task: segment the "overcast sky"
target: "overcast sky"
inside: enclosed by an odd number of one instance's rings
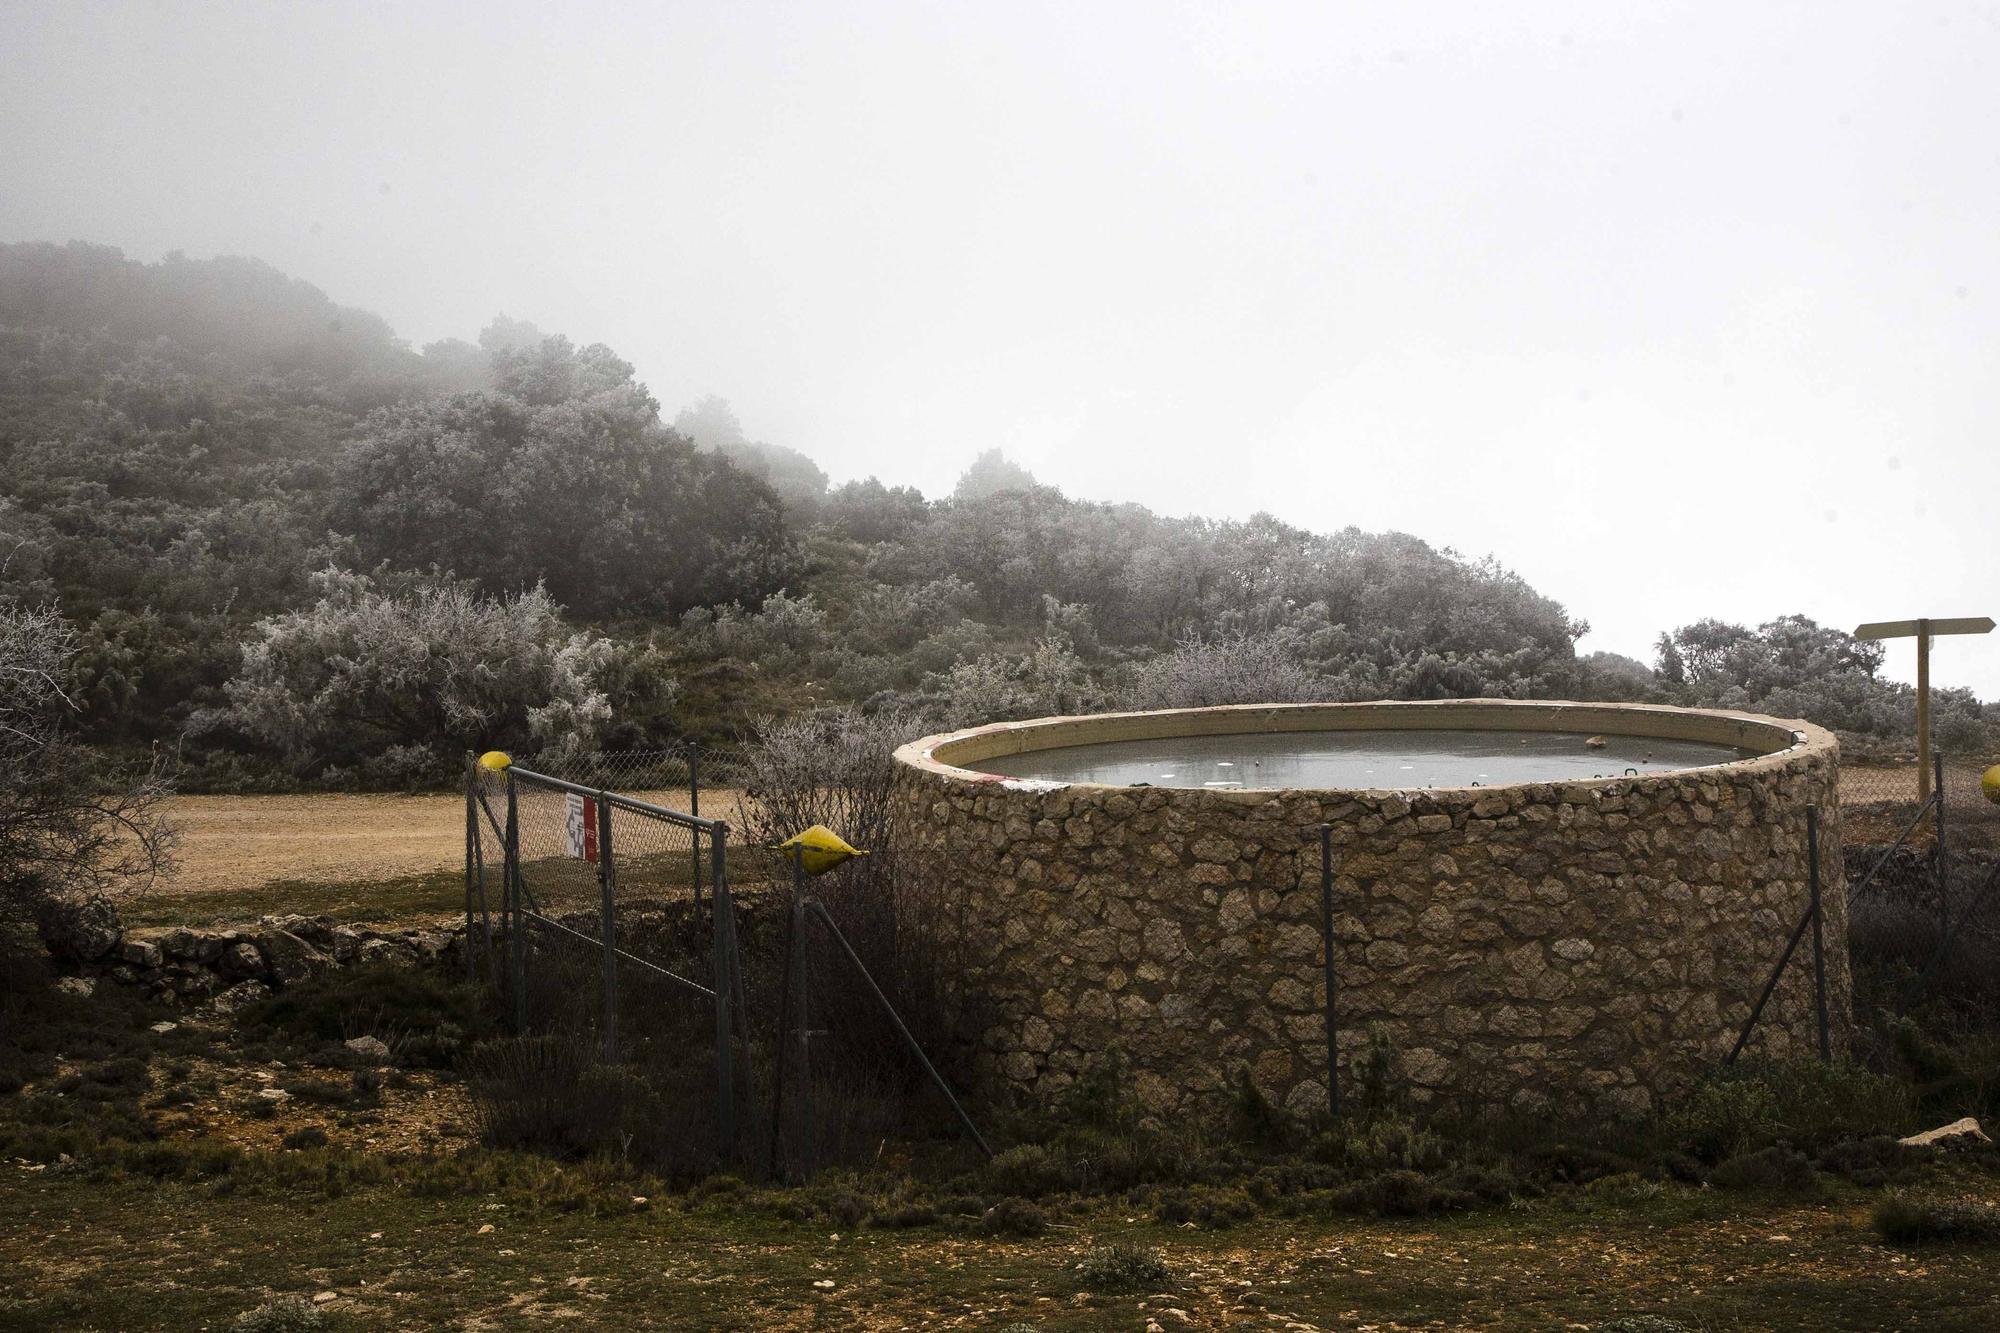
[[[1828,622],[2000,612],[2000,7],[1990,4],[1416,5],[906,4],[38,4],[0,5],[0,239],[92,239],[150,261],[169,251],[252,254],[386,318],[413,343],[475,333],[497,311],[619,350],[672,412],[705,392],[729,397],[751,436],[804,449],[839,480],[869,474],[943,493],[977,451],[996,445],[1072,495],[1238,518],[1261,509],[1315,528],[1402,529],[1474,556],[1492,553],[1594,626],[1584,645],[1647,657],[1658,630],[1708,615],[1751,622],[1794,611]],[[1936,676],[2000,698],[2000,635],[1941,643]]]

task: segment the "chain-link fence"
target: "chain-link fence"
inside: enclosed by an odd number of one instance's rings
[[[1846,839],[1850,845],[1881,847],[1894,844],[1922,803],[1917,765],[1913,762],[1898,764],[1867,762],[1842,764],[1840,791]],[[1980,787],[1983,772],[1990,762],[1968,757],[1939,758],[1933,765],[1932,784],[1943,796],[1947,833],[1953,847],[1962,850],[2000,850],[2000,806],[1986,800]],[[1909,844],[1928,846],[1936,836],[1936,824],[1928,819],[1909,834]]]
[[[1980,788],[1981,764],[1940,758],[1933,767],[1928,797],[1920,799],[1916,766],[1857,765],[1842,771],[1841,792],[1846,824],[1845,858],[1849,897],[1849,938],[1854,968],[1856,1016],[1864,1022],[1926,1006],[1944,1011],[1957,1021],[1988,1025],[2000,1019],[2000,914],[1991,901],[2000,886],[2000,807],[1985,800]]]
[[[808,889],[797,858],[732,839],[730,825],[666,803],[695,805],[700,793],[740,803],[740,786],[702,787],[705,772],[733,773],[705,752],[681,748],[568,756],[537,770],[526,759],[495,770],[468,762],[466,908],[475,970],[482,962],[519,1039],[505,1053],[533,1068],[500,1070],[517,1084],[563,1077],[586,1091],[550,1102],[550,1119],[589,1120],[591,1087],[603,1084],[607,1098],[658,1100],[661,1088],[679,1098],[670,1116],[648,1116],[649,1134],[669,1127],[687,1140],[679,1153],[644,1144],[646,1156],[699,1172],[724,1162],[801,1177],[821,1164],[856,1161],[914,1122],[935,1133],[945,1109],[974,1147],[987,1146],[862,954],[882,967],[896,956],[866,929],[882,923],[836,892],[833,911]],[[741,914],[732,884],[737,859],[767,885]],[[892,968],[882,979],[908,991]]]

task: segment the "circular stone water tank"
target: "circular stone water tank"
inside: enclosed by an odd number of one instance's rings
[[[1271,1103],[1308,1115],[1326,1101],[1319,825],[1331,825],[1338,1048],[1346,1090],[1366,1063],[1416,1104],[1637,1110],[1673,1093],[1726,1054],[1809,899],[1806,807],[1819,805],[1827,993],[1837,1041],[1850,1011],[1834,738],[1812,725],[1744,714],[1644,706],[1484,700],[1404,703],[1240,706],[1010,722],[921,739],[896,752],[899,842],[950,896],[960,1033],[986,1091],[1048,1104],[1091,1067],[1117,1059],[1145,1109],[1160,1116],[1219,1112],[1243,1070]],[[1809,935],[1751,1039],[1750,1056],[1807,1053],[1817,1041]]]

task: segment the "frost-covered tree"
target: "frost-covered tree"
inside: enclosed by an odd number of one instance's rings
[[[1002,492],[1034,490],[1037,485],[1035,478],[1025,467],[1008,459],[1001,450],[994,448],[980,453],[959,479],[953,493],[953,499],[962,502],[978,501]]]
[[[768,486],[715,453],[701,451],[659,422],[658,405],[625,362],[599,344],[578,349],[563,337],[549,337],[537,343],[491,347],[492,391],[404,403],[368,416],[333,480],[332,523],[355,538],[367,558],[413,568],[451,567],[496,592],[544,582],[563,603],[585,615],[677,613],[696,605],[740,599],[754,602],[781,585],[796,561],[776,497]]]
[[[611,707],[599,680],[614,655],[611,641],[566,627],[558,607],[543,588],[497,598],[448,575],[364,575],[331,567],[313,577],[318,599],[308,608],[262,619],[242,651],[240,670],[226,687],[227,706],[200,716],[197,726],[230,728],[283,753],[300,771],[329,775],[355,771],[372,780],[419,780],[445,771],[465,749],[516,746],[572,751],[590,745],[610,719]]]
[[[57,951],[94,954],[83,942],[94,939],[107,949],[117,936],[100,925],[105,895],[143,885],[170,866],[171,834],[159,806],[168,786],[157,768],[135,774],[119,774],[101,756],[77,743],[66,719],[76,710],[63,687],[76,646],[74,632],[57,610],[0,603],[0,974],[5,974],[15,929],[32,921]]]

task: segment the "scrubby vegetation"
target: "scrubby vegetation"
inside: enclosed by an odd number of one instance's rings
[[[1875,1227],[1885,1238],[1902,1243],[1940,1242],[1967,1242],[1987,1245],[2000,1244],[2000,1209],[1990,1204],[1957,1200],[1920,1198],[1898,1193],[1887,1196],[1875,1208],[1873,1218]]]
[[[1503,568],[1400,533],[1310,533],[1262,515],[1237,523],[1066,497],[993,452],[976,459],[952,495],[935,499],[872,478],[835,485],[799,450],[748,440],[725,402],[704,399],[667,422],[617,355],[499,318],[473,343],[405,347],[382,322],[251,260],[131,262],[103,246],[23,244],[0,251],[0,602],[62,608],[77,640],[70,686],[85,739],[125,751],[180,747],[186,786],[234,787],[301,782],[395,786],[440,781],[468,742],[520,748],[736,740],[766,719],[836,702],[962,721],[1101,707],[1285,699],[1571,696],[1678,700],[1809,716],[1879,747],[1912,734],[1911,692],[1879,678],[1880,650],[1794,616],[1750,628],[1703,621],[1662,635],[1656,668],[1610,654],[1577,655],[1583,622]],[[1995,711],[1955,690],[1939,697],[1939,731],[1948,749],[1993,745]]]
[[[1762,1228],[1795,1236],[1810,1217],[1875,1216],[1885,1239],[1934,1249],[1989,1244],[2000,1159],[1989,1145],[1905,1149],[1892,1137],[1970,1107],[1958,1092],[1934,1102],[1908,1068],[1875,1073],[1802,1064],[1737,1069],[1651,1119],[1612,1123],[1397,1111],[1393,1104],[1360,1105],[1340,1124],[1162,1123],[1147,1115],[1116,1058],[1105,1060],[1051,1116],[983,1114],[1005,1149],[982,1161],[941,1117],[905,1117],[895,1137],[828,1152],[815,1178],[792,1186],[768,1177],[757,1162],[662,1171],[661,1137],[705,1142],[710,1126],[651,1111],[631,1066],[604,1064],[587,1038],[480,1039],[494,1021],[476,990],[420,972],[362,969],[313,977],[227,1021],[197,1013],[159,1031],[157,1010],[115,985],[83,998],[42,985],[13,992],[0,1019],[0,1159],[12,1164],[2,1186],[41,1198],[128,1199],[131,1190],[170,1194],[191,1218],[283,1215],[323,1226],[351,1199],[363,1232],[391,1233],[360,1248],[365,1255],[473,1241],[526,1250],[544,1230],[568,1247],[606,1227],[636,1256],[663,1227],[685,1251],[689,1236],[722,1236],[739,1254],[816,1246],[782,1281],[858,1281],[845,1267],[824,1278],[830,1236],[871,1239],[854,1261],[878,1265],[887,1245],[1028,1267],[1034,1289],[1072,1310],[1126,1310],[1136,1296],[1258,1309],[1322,1279],[1294,1238],[1375,1235],[1392,1252],[1413,1243],[1398,1220],[1460,1214],[1454,1235],[1492,1234],[1503,1254],[1526,1227],[1541,1251],[1631,1225],[1638,1250],[1706,1233],[1691,1223],[1815,1205]],[[224,1295],[219,1327],[242,1315],[278,1320],[313,1306],[311,1294],[282,1287]],[[357,1067],[340,1041],[357,1033],[382,1037],[395,1054],[387,1071]],[[324,1307],[336,1327],[366,1284],[348,1281]],[[837,1070],[827,1069],[822,1113],[842,1115]],[[1235,1256],[1224,1268],[1233,1286],[1203,1256],[1212,1235]],[[1401,1278],[1392,1296],[1406,1307],[1427,1287]],[[611,1115],[600,1125],[575,1111],[588,1103]],[[1376,1298],[1346,1288],[1340,1310]],[[47,1304],[0,1305],[0,1313],[41,1311]]]

